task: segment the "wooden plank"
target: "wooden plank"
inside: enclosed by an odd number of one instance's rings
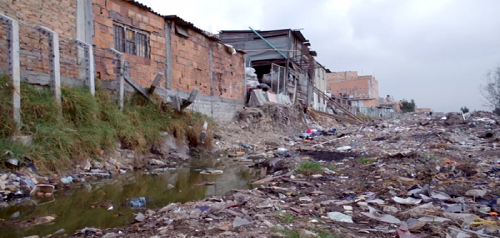
[[[150,87],[148,91],[148,94],[153,94],[156,88],[164,74],[160,72],[156,75],[155,79]]]

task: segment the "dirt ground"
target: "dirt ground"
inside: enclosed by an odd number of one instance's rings
[[[181,204],[175,203],[156,210],[142,210],[136,217],[136,221],[124,227],[104,230],[87,228],[75,233],[74,237],[316,237],[394,237],[407,238],[430,237],[454,238],[463,237],[500,237],[500,151],[497,146],[500,141],[500,118],[490,113],[479,112],[463,115],[449,114],[444,118],[434,118],[420,114],[407,114],[399,119],[367,121],[364,125],[341,124],[327,118],[320,117],[316,122],[308,115],[304,116],[289,108],[246,108],[235,122],[220,124],[215,134],[214,147],[224,158],[247,163],[253,160],[253,166],[262,169],[261,180],[255,181],[253,190],[234,190],[227,195]],[[312,138],[300,138],[307,126],[322,133]]]

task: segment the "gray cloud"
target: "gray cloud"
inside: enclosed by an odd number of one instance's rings
[[[318,0],[312,1],[288,0],[266,1],[262,0],[246,1],[219,0],[209,1],[186,1],[172,5],[167,4],[162,1],[141,0],[163,14],[176,14],[202,28],[214,31],[232,29],[248,29],[248,25],[261,30],[288,28],[296,29],[304,27],[303,34],[312,42],[312,48],[318,52],[317,60],[333,71],[355,70],[364,74],[374,74],[379,81],[380,95],[392,94],[397,98],[415,99],[418,107],[430,107],[437,111],[457,111],[462,105],[477,110],[483,109],[478,88],[487,72],[500,64],[500,22],[497,17],[500,1],[492,0],[472,1],[458,0],[454,1],[410,0],[405,1],[395,0]]]

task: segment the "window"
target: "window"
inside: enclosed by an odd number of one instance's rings
[[[178,25],[175,26],[176,30],[176,33],[186,38],[190,37],[189,36],[188,31],[184,28]]]
[[[146,58],[150,58],[149,38],[148,34],[144,32],[134,29],[130,27],[119,24],[114,24],[114,35],[115,49],[121,52]]]

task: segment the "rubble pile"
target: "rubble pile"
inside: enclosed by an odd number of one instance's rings
[[[230,123],[221,123],[215,138],[215,149],[219,151],[229,151],[233,153],[237,150],[241,148],[241,144],[256,151],[262,151],[271,148],[275,148],[286,144],[290,145],[289,135],[300,135],[302,129],[306,129],[308,125],[317,128],[328,128],[337,127],[340,125],[332,119],[318,115],[318,121],[316,121],[307,114],[300,113],[300,107],[290,107],[278,104],[272,104],[270,103],[258,108],[252,107],[247,107],[239,111],[237,115],[237,120]]]
[[[105,178],[108,179],[116,175],[124,174],[139,169],[147,168],[150,169],[160,169],[168,167],[175,167],[187,162],[190,158],[188,146],[184,143],[180,145],[176,143],[174,137],[165,132],[163,142],[156,146],[152,146],[151,153],[139,154],[132,150],[123,148],[119,142],[116,142],[116,149],[107,152],[101,151],[100,160],[90,159],[79,161],[73,161],[72,170],[64,172],[65,176],[58,174],[44,174],[36,168],[36,164],[32,163],[28,160],[21,162],[13,158],[8,160],[6,164],[9,170],[4,171],[0,169],[0,208],[16,204],[15,199],[28,198],[36,194],[31,192],[39,185],[52,185],[61,188],[79,187],[87,180],[97,180]],[[5,154],[11,153],[8,150]]]
[[[434,118],[419,114],[407,114],[398,120],[372,121],[362,126],[346,125],[341,128],[319,129],[314,128],[293,136],[282,136],[274,146],[245,148],[244,143],[239,144],[241,152],[227,159],[240,159],[245,162],[252,161],[259,166],[287,162],[280,169],[268,170],[268,175],[255,182],[255,189],[246,191],[235,191],[222,197],[213,197],[200,201],[169,205],[156,211],[148,210],[142,212],[134,224],[120,229],[96,230],[84,230],[74,236],[119,236],[124,233],[127,237],[395,237],[406,238],[429,237],[500,237],[500,152],[498,148],[500,118],[490,113],[476,112],[467,115],[450,114],[441,118]]]

